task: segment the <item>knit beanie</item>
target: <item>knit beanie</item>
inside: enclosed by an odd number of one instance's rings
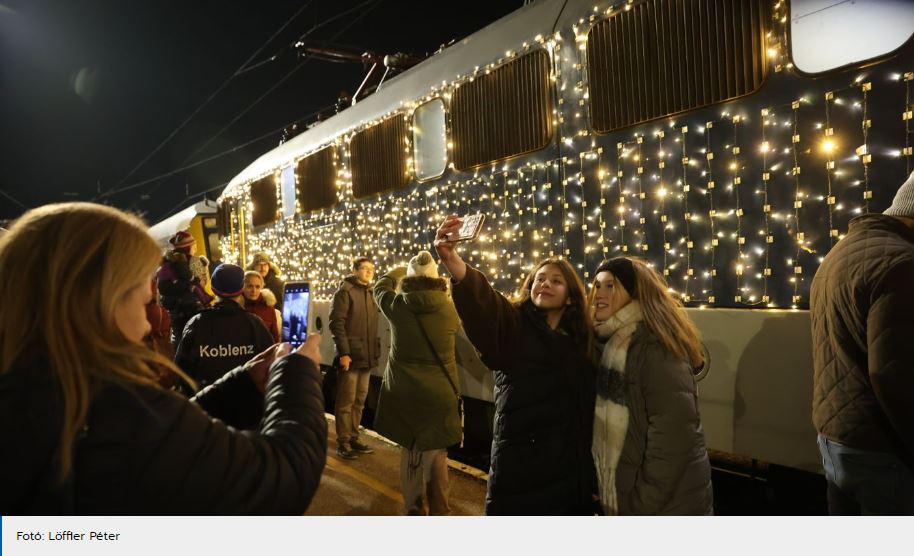
[[[632,299],[637,299],[637,284],[636,275],[633,263],[627,257],[616,257],[604,262],[598,267],[594,273],[595,276],[604,271],[609,272],[620,282]]]
[[[236,265],[224,263],[217,266],[212,274],[211,281],[211,286],[215,294],[221,298],[232,298],[241,295],[244,287],[244,277],[245,271],[240,267]]]
[[[437,264],[428,251],[420,251],[417,255],[410,260],[407,269],[407,276],[424,276],[432,278],[438,278]]]
[[[187,252],[191,246],[195,244],[195,240],[191,234],[185,231],[177,231],[169,240],[170,243],[176,251]]]
[[[272,264],[267,254],[262,252],[254,253],[251,265],[255,265],[264,263],[265,264]]]
[[[890,207],[884,211],[885,215],[914,218],[914,173],[913,171],[906,181],[901,185],[897,191]]]

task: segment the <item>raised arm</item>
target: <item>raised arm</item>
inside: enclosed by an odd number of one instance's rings
[[[437,231],[434,244],[440,259],[453,278],[453,300],[467,336],[480,353],[485,364],[491,368],[506,371],[506,364],[502,357],[517,338],[521,324],[521,313],[502,295],[493,289],[482,273],[466,264],[460,257],[456,247],[458,243],[449,241],[450,237],[456,237],[462,222],[457,216],[450,215]]]
[[[401,266],[393,269],[379,279],[373,287],[373,294],[376,302],[379,308],[385,316],[389,319],[396,296],[396,287],[399,280],[406,276],[407,272],[407,268]]]
[[[327,425],[324,417],[319,360],[302,354],[301,350],[274,363],[270,369],[263,399],[262,419],[257,431],[240,432],[204,412],[201,407],[216,410],[213,397],[231,385],[231,379],[248,401],[252,400],[250,386],[258,380],[251,374],[246,383],[239,372],[205,390],[196,399],[199,406],[165,392],[155,404],[172,406],[162,413],[173,415],[167,422],[147,412],[153,422],[148,427],[156,432],[137,440],[139,450],[149,450],[151,461],[145,470],[139,486],[145,499],[151,501],[146,509],[149,513],[186,514],[302,514],[308,506],[317,488],[326,458]],[[317,351],[316,341],[306,348]]]

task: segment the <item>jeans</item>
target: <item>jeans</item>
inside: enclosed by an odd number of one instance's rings
[[[369,389],[371,369],[350,369],[346,371],[338,370],[337,375],[337,390],[334,410],[338,445],[341,446],[359,438],[359,428],[365,403]]]
[[[914,474],[895,454],[856,449],[838,443],[819,435],[818,442],[828,485],[828,506],[830,515],[914,515]]]

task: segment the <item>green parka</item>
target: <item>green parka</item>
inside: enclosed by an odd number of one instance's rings
[[[404,447],[422,451],[445,448],[461,441],[462,433],[455,392],[431,351],[419,327],[419,318],[454,384],[459,386],[455,354],[455,337],[460,325],[456,310],[447,292],[445,279],[420,276],[406,277],[406,267],[397,267],[381,278],[374,286],[374,295],[378,306],[391,325],[391,348],[383,379],[375,424],[376,431]],[[396,292],[398,281],[402,278],[401,293]]]

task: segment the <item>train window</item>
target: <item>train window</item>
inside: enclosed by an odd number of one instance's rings
[[[613,15],[592,27],[587,38],[587,60],[592,126],[597,133],[606,133],[644,122],[749,94],[759,88],[767,75],[768,67],[764,39],[770,20],[770,0],[685,0],[674,2],[647,0]]]
[[[217,218],[220,232],[224,237],[228,237],[232,231],[231,223],[233,203],[228,200],[224,200],[219,206],[217,213]]]
[[[282,211],[283,218],[291,217],[295,214],[296,192],[295,167],[289,166],[282,169],[280,177],[281,183]]]
[[[417,179],[422,180],[438,177],[446,170],[447,158],[445,110],[444,104],[439,98],[423,104],[416,109],[413,115],[413,135],[415,170]]]
[[[859,0],[855,2],[839,2],[819,0],[792,0],[790,5],[791,21],[791,49],[793,63],[799,70],[808,73],[817,73],[874,58],[891,52],[905,43],[914,34],[914,10],[910,1],[887,0]]]
[[[211,267],[216,266],[212,263],[219,263],[222,259],[222,255],[219,234],[212,232],[206,235],[206,239]]]
[[[278,202],[276,188],[276,180],[274,175],[271,174],[256,181],[251,184],[251,197],[253,208],[251,217],[253,226],[256,227],[274,223],[277,219]]]
[[[538,150],[547,146],[553,134],[553,103],[550,84],[551,63],[548,53],[543,50],[536,50],[456,88],[451,100],[451,115],[454,165],[463,170],[506,158]]]
[[[399,114],[357,133],[351,140],[350,149],[353,194],[355,198],[361,198],[405,186],[409,178],[406,161],[408,152],[406,146],[408,135],[405,115]]]
[[[295,171],[298,181],[297,190],[300,209],[303,214],[316,210],[331,207],[337,203],[335,154],[333,147],[326,147],[298,161]]]

